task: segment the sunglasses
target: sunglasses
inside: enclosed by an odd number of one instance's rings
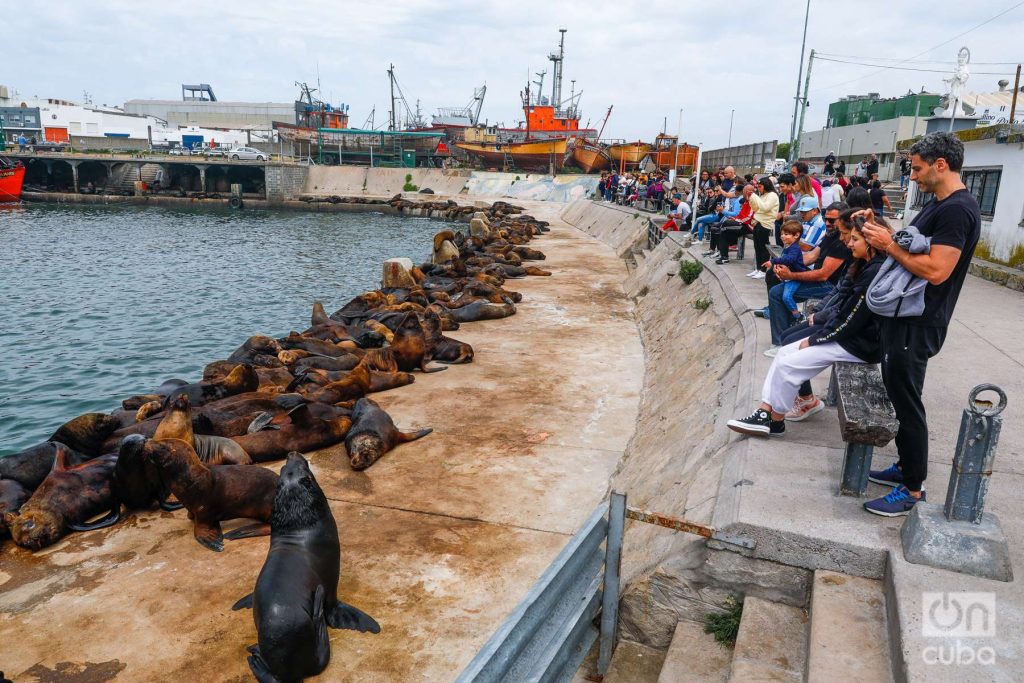
[[[826,223],[833,223],[837,222],[838,218],[827,218],[827,217],[824,219]]]

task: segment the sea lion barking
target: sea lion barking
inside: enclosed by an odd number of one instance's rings
[[[327,500],[310,470],[306,460],[299,452],[291,452],[281,470],[273,505],[271,541],[268,554],[257,580],[255,591],[237,602],[232,609],[252,608],[259,643],[249,648],[248,664],[259,682],[300,680],[321,673],[329,663],[330,647],[327,626],[379,634],[381,628],[375,620],[356,608],[338,601],[336,593],[340,570],[340,545],[337,526]]]

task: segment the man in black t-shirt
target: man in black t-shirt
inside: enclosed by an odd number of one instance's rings
[[[908,515],[916,502],[926,498],[923,485],[927,475],[928,431],[922,393],[928,360],[939,352],[980,235],[980,210],[977,202],[959,178],[964,156],[963,143],[953,134],[942,132],[929,134],[911,147],[912,180],[917,181],[919,191],[933,193],[934,197],[914,218],[911,224],[932,241],[929,253],[912,254],[895,243],[889,230],[868,220],[862,232],[875,249],[885,252],[913,274],[927,280],[924,311],[920,316],[899,318],[878,317],[883,356],[882,369],[883,380],[899,421],[896,441],[900,461],[888,469],[870,472],[870,481],[895,487],[889,495],[863,504],[869,512],[886,516]]]

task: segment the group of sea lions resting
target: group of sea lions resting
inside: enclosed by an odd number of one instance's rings
[[[148,394],[130,396],[111,414],[86,413],[59,427],[47,441],[0,459],[0,539],[9,534],[17,545],[36,551],[53,544],[69,532],[103,528],[119,522],[125,510],[186,509],[198,543],[221,552],[224,540],[271,534],[270,551],[253,594],[236,603],[236,609],[252,606],[260,643],[250,648],[249,664],[259,681],[298,680],[324,670],[330,655],[326,626],[380,632],[375,620],[336,599],[340,555],[337,528],[325,497],[301,453],[343,443],[352,469],[365,470],[397,445],[427,436],[432,429],[404,433],[368,394],[413,383],[414,371],[431,372],[447,369],[430,363],[472,363],[473,347],[443,334],[466,322],[512,316],[523,296],[504,287],[508,279],[551,273],[523,263],[546,257],[525,244],[548,229],[546,223],[520,214],[521,209],[500,202],[473,217],[468,234],[446,230],[435,236],[432,261],[400,271],[379,289],[360,294],[329,317],[320,302],[314,303],[309,329],[279,338],[253,335],[225,359],[207,364],[200,382],[169,379]],[[280,475],[254,464],[288,457]],[[242,518],[254,522],[224,534],[220,522]]]

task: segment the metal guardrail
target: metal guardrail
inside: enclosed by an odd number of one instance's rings
[[[619,575],[626,506],[625,495],[612,492],[609,501],[601,503],[502,625],[497,630],[457,679],[457,683],[540,682],[562,682],[571,680],[596,639],[600,638],[598,673],[603,676],[607,672],[615,642],[618,615]],[[599,629],[594,622],[599,611],[601,616]]]

